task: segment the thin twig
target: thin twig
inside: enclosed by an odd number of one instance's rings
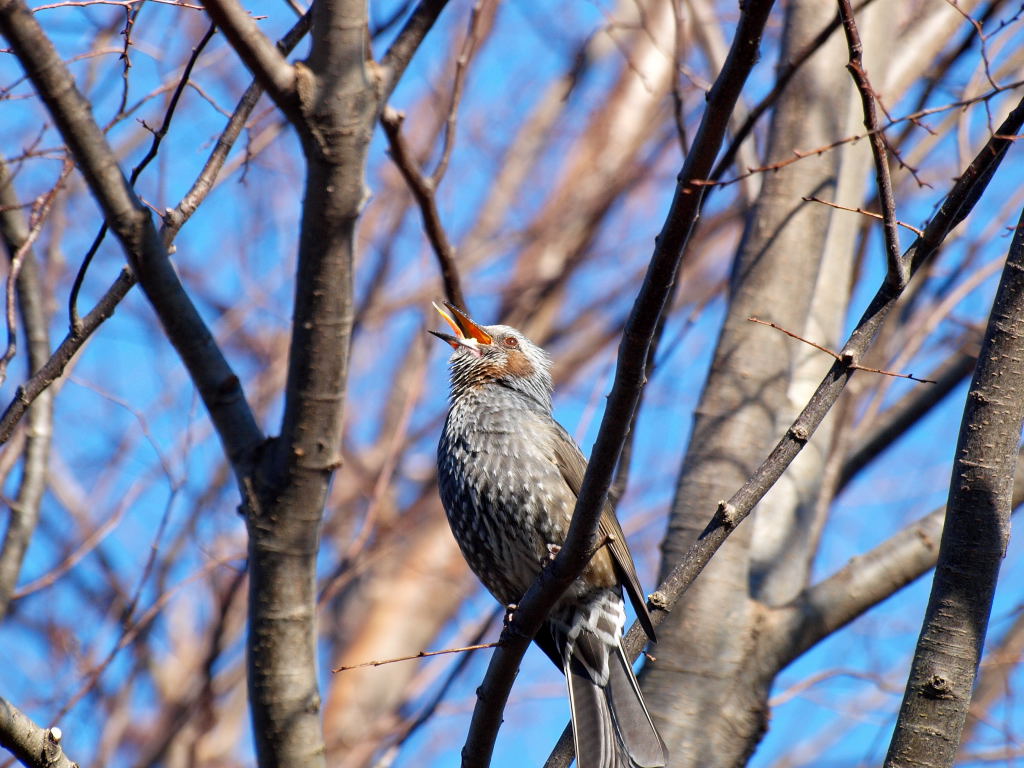
[[[302,118],[298,102],[296,68],[289,63],[279,49],[261,32],[254,19],[237,0],[204,0],[204,6],[209,16],[220,29],[253,75],[288,118],[297,123]]]
[[[389,753],[396,753],[411,736],[430,719],[451,688],[454,682],[465,669],[472,656],[468,652],[459,658],[438,690],[415,718],[400,730],[398,736],[388,750]],[[471,646],[479,643],[495,621],[503,614],[503,610],[499,607],[483,620],[471,639]]]
[[[145,3],[141,2],[133,6],[125,6],[126,23],[121,33],[124,39],[123,46],[120,58],[123,63],[121,76],[122,80],[121,98],[117,112],[106,127],[105,131],[109,129],[115,122],[119,121],[124,113],[127,104],[129,92],[129,76],[132,65],[130,49],[133,44],[131,36],[138,17]]]
[[[713,175],[707,178],[693,181],[694,185],[707,187],[726,186],[737,183],[743,179],[755,174],[775,171],[809,157],[820,155],[849,143],[855,143],[865,138],[869,134],[865,132],[851,135],[812,149],[806,150],[792,149],[792,157],[754,168],[748,168],[746,172],[725,180],[721,180]],[[952,102],[938,106],[919,110],[897,118],[880,127],[879,131],[884,131],[901,122],[911,121],[948,111],[964,108],[979,103],[987,102],[1002,93],[1018,89],[1024,84],[1024,80],[1018,80],[1006,85],[998,87],[977,96]],[[1016,135],[999,136],[1012,140]]]
[[[995,87],[995,83],[992,76],[991,69],[991,64],[988,52],[988,41],[989,37],[984,32],[981,23],[972,17],[968,12],[961,8],[956,0],[945,0],[947,4],[963,17],[973,28],[980,42],[980,48],[979,53],[983,63],[984,74],[990,86]]]
[[[491,642],[435,651],[421,651],[415,654],[387,659],[375,660],[347,666],[342,666],[331,670],[332,673],[339,673],[359,668],[370,667],[376,667],[388,664],[447,654],[460,653],[499,647],[501,640]]]
[[[767,326],[779,331],[790,337],[809,345],[820,351],[829,355],[839,362],[848,362],[844,356],[830,349],[803,337],[773,322],[767,321],[751,316],[747,318],[748,321]],[[920,378],[912,374],[903,374],[864,366],[849,361],[850,369],[876,373],[892,377],[909,379],[917,382],[935,384],[936,382],[932,380]]]
[[[469,312],[461,286],[459,274],[455,262],[455,251],[441,222],[436,202],[434,181],[424,175],[413,157],[410,149],[401,132],[401,126],[405,115],[390,107],[386,107],[381,114],[380,121],[389,143],[391,156],[419,206],[425,231],[438,260],[447,299],[464,311]]]
[[[822,204],[832,208],[849,212],[853,212],[879,220],[885,220],[881,214],[866,210],[860,207],[850,207],[841,205],[837,203],[824,200],[812,195],[810,196],[803,196],[801,199],[807,202],[813,202]],[[912,225],[901,220],[896,220],[896,224],[914,233],[918,236],[921,236],[922,230]]]
[[[478,48],[480,30],[484,19],[489,17],[482,12],[485,0],[476,0],[471,11],[468,30],[456,61],[453,87],[451,101],[445,122],[442,154],[430,178],[434,189],[438,187],[447,170],[454,144],[458,111],[470,63]],[[489,16],[493,19],[493,7]]]
[[[129,183],[134,186],[142,172],[156,157],[163,139],[167,133],[182,95],[200,55],[212,38],[216,28],[212,24],[199,42],[193,49],[175,89],[168,103],[160,128],[155,131],[148,152],[133,169],[129,178]],[[104,239],[109,227],[108,223],[104,221],[82,261],[73,283],[68,302],[69,321],[71,334],[80,333],[82,322],[77,309],[78,297],[87,272],[95,255]]]
[[[867,130],[875,166],[877,188],[884,224],[886,254],[890,272],[894,273],[903,268],[904,264],[900,258],[901,250],[895,212],[895,202],[884,135],[880,128],[876,108],[876,98],[863,64],[862,55],[863,49],[850,0],[838,0],[839,12],[849,48],[849,60],[847,68],[861,97],[864,119],[864,125]],[[903,284],[910,278],[907,274],[898,274]]]
[[[36,6],[32,10],[37,13],[44,10],[75,7],[87,7],[95,5],[104,5],[129,8],[146,2],[150,2],[199,11],[203,10],[202,6],[187,3],[176,0],[63,0],[58,2]]]

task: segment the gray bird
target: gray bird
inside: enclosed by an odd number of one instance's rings
[[[508,607],[518,602],[565,539],[587,464],[578,446],[552,416],[550,358],[515,328],[501,325],[481,326],[447,301],[448,311],[433,305],[456,333],[430,332],[452,346],[450,408],[438,448],[439,490],[451,528],[468,564],[496,599]],[[600,519],[599,538],[605,543],[552,610],[534,641],[563,671],[567,679],[578,768],[653,768],[666,765],[667,751],[652,722],[621,642],[626,616],[622,593],[625,589],[648,636],[654,640],[654,631],[627,543],[611,506],[606,503]]]

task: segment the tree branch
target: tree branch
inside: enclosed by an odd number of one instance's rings
[[[984,642],[998,574],[1009,536],[1014,453],[1019,443],[1024,415],[1024,214],[1022,210],[996,296],[965,407],[952,474],[947,510],[932,589],[895,731],[884,765],[952,766],[958,750]]]
[[[89,104],[78,91],[68,69],[30,11],[21,0],[0,0],[0,31],[5,36],[48,109],[127,256],[167,334],[185,364],[202,397],[237,475],[263,439],[238,381],[181,284],[146,207],[135,196],[93,116]]]
[[[59,728],[43,728],[37,725],[20,710],[5,699],[0,698],[0,745],[10,751],[21,763],[29,768],[78,768],[77,764],[68,759],[60,745],[62,735]]]
[[[256,22],[237,0],[204,0],[203,4],[210,17],[223,33],[255,78],[287,117],[294,123],[300,118],[295,69],[285,58],[280,49],[261,32]]]
[[[847,66],[861,98],[864,117],[864,125],[867,130],[876,172],[876,184],[884,222],[884,239],[889,270],[894,272],[904,268],[900,256],[899,230],[895,213],[895,203],[884,136],[879,124],[875,102],[875,95],[863,65],[862,55],[863,49],[850,0],[838,0],[839,12],[849,48],[849,62]],[[909,279],[909,275],[902,275],[904,283]]]
[[[321,523],[330,480],[341,463],[342,428],[353,315],[353,274],[357,222],[367,199],[365,172],[367,152],[382,105],[380,76],[368,56],[368,11],[364,0],[317,0],[312,8],[312,47],[301,71],[304,116],[299,135],[307,162],[284,404],[279,436],[268,443],[260,469],[246,495],[246,519],[249,535],[250,605],[247,644],[249,699],[258,759],[261,766],[320,767],[326,763],[317,672],[316,577]]]
[[[40,366],[35,366],[35,374],[18,387],[14,397],[0,417],[0,445],[9,440],[17,424],[27,411],[29,406],[62,375],[68,363],[102,324],[113,315],[120,302],[137,282],[134,272],[126,267],[112,283],[90,312],[76,324],[49,358]],[[170,247],[178,233],[213,188],[221,170],[263,92],[262,87],[254,80],[242,96],[193,185],[176,207],[165,212],[160,233],[165,247]],[[307,12],[277,44],[283,54],[288,54],[309,31],[310,16]]]
[[[900,437],[923,416],[942,401],[972,373],[977,358],[976,347],[973,353],[963,349],[945,360],[925,377],[935,382],[934,386],[914,388],[877,417],[876,422],[868,433],[855,439],[855,443],[843,464],[836,490],[836,496],[865,467]]]
[[[853,372],[851,365],[864,358],[889,312],[895,305],[905,286],[901,274],[911,276],[934,256],[950,231],[963,220],[977,202],[1024,122],[1024,99],[1022,99],[959,178],[924,231],[900,258],[907,267],[888,272],[881,286],[842,350],[842,359],[834,364],[805,407],[783,437],[746,483],[727,501],[722,501],[709,524],[651,598],[652,604],[662,611],[669,611],[733,530],[748,516],[753,507],[774,484],[807,442],[839,396]],[[643,644],[642,629],[634,623],[626,639],[627,651],[638,654]],[[661,617],[660,613],[653,617],[657,624]]]
[[[9,506],[9,516],[0,553],[0,618],[6,615],[30,541],[38,522],[41,503],[46,486],[46,478],[53,428],[53,394],[47,393],[32,410],[28,418],[21,476],[15,500]],[[30,247],[28,223],[24,220],[7,164],[0,157],[0,236],[11,258],[22,251],[22,264],[16,280],[17,301],[27,341],[27,368],[30,376],[44,365],[49,353],[48,320],[44,293],[36,258]]]
[[[478,693],[478,699],[462,756],[464,768],[488,765],[507,698],[525,650],[557,599],[583,570],[591,553],[603,502],[606,497],[645,378],[645,362],[650,345],[666,304],[686,245],[699,214],[705,188],[692,182],[706,178],[722,143],[731,113],[757,57],[762,32],[772,5],[771,0],[753,0],[744,6],[728,58],[708,97],[708,104],[678,180],[675,195],[642,285],[626,325],[620,346],[614,382],[566,539],[557,557],[541,574],[520,603],[509,626],[505,629]]]
[[[381,116],[381,125],[388,140],[391,156],[419,207],[425,232],[437,258],[447,299],[469,314],[455,260],[455,249],[448,238],[440,217],[436,201],[436,185],[433,178],[425,176],[413,157],[408,145],[401,133],[401,127],[404,116],[392,107],[386,107]]]
[[[767,630],[774,636],[766,645],[773,664],[781,669],[821,641],[935,567],[946,508],[940,507],[895,534],[869,552],[855,557],[831,576],[806,589],[790,603],[772,611]],[[1012,506],[1015,510],[1024,503],[1024,450],[1017,454],[1016,478],[1013,490]]]
[[[394,41],[380,60],[380,65],[383,75],[383,103],[387,102],[420,45],[447,4],[448,0],[422,0]]]

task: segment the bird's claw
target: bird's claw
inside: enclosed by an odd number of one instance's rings
[[[549,560],[554,560],[561,550],[561,545],[555,544],[547,544],[547,547]]]
[[[514,603],[511,603],[505,606],[504,627],[508,628],[511,624],[514,614],[518,607],[518,605]]]

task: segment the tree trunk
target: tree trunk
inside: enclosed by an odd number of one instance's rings
[[[806,382],[833,362],[781,333],[747,321],[752,315],[828,344],[835,339],[845,313],[854,239],[829,208],[800,199],[812,195],[829,201],[863,187],[867,163],[863,154],[846,162],[841,192],[838,183],[842,153],[827,153],[786,167],[765,177],[733,268],[729,309],[705,388],[696,411],[693,433],[680,476],[663,552],[663,577],[705,526],[718,500],[729,497],[748,477],[806,399]],[[659,630],[658,661],[645,669],[643,689],[670,750],[672,766],[719,766],[743,764],[766,727],[768,690],[775,671],[758,650],[764,609],[752,596],[771,604],[789,599],[805,584],[813,542],[811,518],[824,441],[810,445],[791,472],[759,507],[753,524],[739,527]],[[858,116],[848,74],[836,63],[847,58],[840,32],[804,65],[780,100],[771,127],[768,162],[791,157],[792,151],[824,145],[847,133],[851,121]],[[799,1],[788,6],[782,61],[795,57],[836,14],[832,5]]]
[[[1007,545],[1016,453],[1024,420],[1024,212],[1012,242],[968,396],[959,435],[935,577],[896,728],[885,763],[887,768],[927,767],[934,768],[953,766],[958,750],[984,642],[998,574]]]

